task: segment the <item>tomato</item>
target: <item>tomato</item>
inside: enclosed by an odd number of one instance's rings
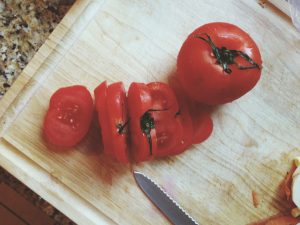
[[[180,81],[187,94],[193,99],[199,102],[212,105],[228,103],[240,97],[245,94],[253,88],[259,80],[261,73],[261,66],[262,62],[259,50],[252,38],[244,31],[235,25],[225,23],[217,22],[207,24],[198,28],[188,36],[181,48],[177,60],[177,73]]]
[[[166,113],[174,116],[178,111],[179,109],[178,103],[175,95],[173,91],[168,84],[161,82],[152,82],[147,84],[147,85],[150,90],[152,99],[153,109],[155,109],[161,112],[163,113],[161,114],[166,114]]]
[[[95,89],[96,107],[98,112],[98,116],[102,133],[105,153],[112,156],[120,162],[125,163],[129,162],[127,141],[128,131],[127,126],[128,122],[127,107],[127,102],[126,95],[123,83],[119,82],[112,84],[107,87],[106,81],[104,82]]]
[[[112,84],[108,87],[107,92],[107,100],[106,104],[107,110],[109,117],[109,123],[111,135],[111,139],[113,151],[116,159],[120,162],[126,163],[129,162],[127,141],[128,131],[127,125],[128,125],[127,103],[127,99],[124,86],[122,82],[119,82]]]
[[[179,107],[179,112],[177,116],[178,116],[181,121],[183,129],[183,135],[182,140],[178,146],[177,150],[177,154],[178,154],[186,150],[192,143],[193,145],[194,128],[192,119],[190,113],[190,108],[191,100],[188,98],[178,80],[177,77],[173,76],[169,78],[169,83],[171,87],[174,91],[178,101]]]
[[[211,134],[213,129],[213,122],[210,113],[211,108],[206,105],[201,104],[197,103],[193,103],[195,104],[190,105],[190,114],[192,119],[193,127],[193,135],[192,142],[193,144],[197,144],[202,142],[206,140]]]
[[[109,128],[108,117],[106,107],[107,87],[107,83],[108,82],[104,81],[94,90],[96,110],[98,114],[98,120],[101,130],[103,145],[104,149],[104,153],[107,155],[113,156],[113,152],[111,150],[111,141],[109,137],[109,132],[107,131],[111,128]]]
[[[128,108],[130,120],[129,126],[130,130],[131,150],[132,155],[134,160],[137,162],[153,159],[156,154],[157,156],[157,144],[156,131],[154,128],[154,122],[152,109],[153,105],[152,100],[151,93],[148,86],[144,84],[135,82],[130,85],[128,92]]]
[[[154,125],[156,130],[157,144],[157,157],[163,157],[178,154],[178,148],[182,142],[183,134],[183,129],[181,121],[178,116],[179,106],[175,95],[173,91],[168,84],[160,82],[153,82],[146,85],[149,87],[152,100],[152,108],[156,111],[153,111]]]
[[[93,111],[93,101],[89,91],[84,86],[76,85],[74,86],[66,87],[58,89],[51,97],[48,110],[45,117],[44,122],[44,135],[48,142],[54,145],[62,147],[70,147],[74,146],[79,143],[88,131],[92,119]]]
[[[211,107],[207,105],[201,104],[190,99],[184,90],[181,84],[176,76],[169,77],[169,82],[171,86],[175,92],[179,103],[180,111],[180,118],[183,125],[184,135],[182,147],[183,152],[187,148],[192,144],[197,144],[202,142],[208,138],[211,134],[213,129],[213,122],[211,118]]]

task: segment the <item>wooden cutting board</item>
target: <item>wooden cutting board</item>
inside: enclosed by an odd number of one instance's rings
[[[61,152],[47,145],[42,137],[42,123],[51,94],[58,88],[74,84],[84,84],[92,91],[101,82],[105,80],[110,82],[123,81],[128,89],[130,82],[164,81],[176,71],[176,58],[181,45],[189,33],[202,24],[214,21],[225,21],[233,23],[250,33],[259,46],[264,61],[261,81],[250,93],[233,103],[217,107],[213,113],[214,129],[212,136],[202,144],[196,145],[180,156],[133,165],[133,169],[143,172],[155,180],[201,224],[229,224],[234,225],[247,224],[285,210],[283,196],[279,194],[278,187],[290,167],[292,158],[300,152],[300,42],[299,35],[293,27],[289,19],[269,5],[263,9],[255,0],[247,1],[223,0],[218,1],[204,0],[155,0],[151,1],[121,0],[98,1],[78,0],[1,101],[0,118],[0,164],[22,181],[65,213],[79,224],[166,224],[167,221],[142,193],[134,182],[130,166],[120,165],[100,154],[101,148],[99,130],[95,120],[87,138],[77,147],[66,152]],[[256,192],[260,200],[258,208],[253,207],[251,191]]]

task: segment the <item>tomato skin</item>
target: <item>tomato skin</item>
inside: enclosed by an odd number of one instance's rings
[[[157,110],[161,110],[162,114],[169,114],[174,116],[178,111],[179,109],[178,103],[175,95],[173,91],[168,84],[161,82],[152,82],[147,84],[148,88],[150,89],[150,93],[152,98],[153,106],[152,108]]]
[[[146,84],[133,82],[130,86],[128,92],[128,108],[130,121],[129,125],[130,129],[131,151],[132,156],[135,162],[139,162],[153,159],[156,154],[157,156],[157,147],[156,130],[152,128],[150,132],[151,137],[152,149],[152,155],[146,134],[142,131],[141,126],[141,119],[145,112],[151,110],[153,105],[150,91]]]
[[[128,129],[126,125],[120,133],[119,130],[118,125],[123,126],[128,122],[127,107],[127,100],[124,86],[122,82],[118,82],[108,86],[107,92],[107,96],[106,105],[108,117],[108,121],[111,133],[110,138],[112,149],[114,156],[119,162],[124,163],[128,163],[129,161],[127,141],[128,137]]]
[[[95,100],[95,105],[98,116],[98,121],[100,126],[102,137],[104,150],[104,154],[111,156],[113,156],[113,152],[111,150],[111,142],[109,136],[109,129],[110,129],[108,121],[108,117],[106,107],[107,87],[107,83],[108,82],[104,81],[94,90]]]
[[[220,65],[216,63],[216,59],[213,54],[211,46],[203,40],[195,37],[195,35],[202,35],[205,33],[209,35],[217,47],[225,47],[232,50],[239,50],[248,54],[258,65],[262,64],[261,56],[258,48],[253,39],[244,31],[235,25],[219,22],[206,24],[198,28],[190,34],[182,46],[177,59],[177,71],[178,77],[188,95],[193,99],[199,102],[211,105],[222,104],[230,102],[240,97],[245,94],[253,88],[259,80],[261,73],[261,69],[254,69],[240,70],[234,65],[228,65],[232,72],[231,74],[226,73]],[[235,59],[239,63],[244,65],[249,63],[239,57]]]
[[[181,153],[181,149],[179,148],[181,144],[183,137],[183,129],[181,121],[178,117],[166,118],[167,117],[160,119],[157,120],[154,114],[155,125],[157,140],[157,152],[156,157],[163,157],[175,155]]]
[[[124,125],[128,121],[126,95],[123,83],[121,82],[114,83],[108,86],[107,85],[106,81],[98,86],[94,91],[96,104],[96,109],[98,113],[98,119],[102,134],[103,143],[104,147],[104,153],[114,158],[119,162],[124,163],[129,163],[127,140],[128,135],[128,131],[127,127],[122,128],[122,132],[119,132],[120,126]]]
[[[177,154],[178,154],[184,151],[188,148],[193,144],[194,128],[192,119],[190,111],[190,104],[192,104],[192,102],[188,96],[187,96],[182,87],[177,77],[173,76],[169,78],[169,83],[172,89],[173,89],[178,101],[179,109],[179,113],[178,117],[181,121],[183,129],[183,135],[182,140],[179,144],[177,150]]]
[[[176,94],[179,104],[180,112],[179,116],[182,122],[183,128],[183,141],[181,147],[181,151],[183,151],[193,144],[198,144],[204,141],[211,135],[213,128],[213,122],[211,116],[212,107],[210,106],[199,103],[189,98],[179,81],[177,76],[171,76],[169,80],[170,85]]]
[[[198,144],[206,140],[211,134],[213,130],[213,121],[211,117],[211,108],[206,105],[201,104],[194,102],[196,103],[190,105],[190,114],[192,119],[193,127],[193,134],[192,143],[194,144]]]
[[[44,135],[47,141],[52,144],[56,146],[67,148],[72,147],[79,143],[89,130],[90,124],[92,120],[93,110],[93,101],[92,97],[86,87],[80,85],[76,85],[58,89],[51,97],[48,110],[45,116],[43,129]]]
[[[178,154],[178,148],[181,144],[183,136],[183,129],[181,121],[177,114],[179,110],[178,103],[175,94],[168,84],[161,82],[154,82],[146,84],[149,87],[152,99],[153,109],[160,110],[162,111],[156,111],[152,113],[155,123],[156,134],[157,142],[157,153],[156,157],[162,157],[174,155]]]

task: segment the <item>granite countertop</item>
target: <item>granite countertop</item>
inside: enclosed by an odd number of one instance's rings
[[[75,0],[0,0],[0,98],[3,96],[27,64],[59,22],[73,3]]]
[[[75,0],[0,0],[0,100],[16,79],[37,51],[64,16]],[[56,224],[74,224],[71,220],[66,217],[56,209],[27,187],[20,182],[6,171],[0,166],[0,183],[3,182],[9,186],[56,221]]]

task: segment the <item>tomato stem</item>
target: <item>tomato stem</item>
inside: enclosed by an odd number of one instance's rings
[[[211,38],[207,33],[203,33],[202,35],[206,35],[207,39],[198,35],[193,36],[202,40],[209,44],[212,49],[214,55],[217,60],[217,63],[222,66],[223,69],[226,73],[231,74],[232,70],[227,66],[232,65],[236,65],[239,70],[256,69],[261,69],[261,67],[250,57],[245,53],[241,51],[237,50],[230,50],[225,47],[218,48],[214,43]],[[251,64],[251,66],[246,66],[238,64],[235,60],[236,56],[237,58],[239,56],[243,58]]]
[[[150,150],[150,155],[152,155],[152,142],[151,133],[151,129],[154,129],[154,119],[151,115],[150,110],[149,110],[145,112],[141,118],[140,123],[141,128],[142,132],[146,135],[148,142]]]
[[[126,127],[129,123],[130,119],[128,119],[124,124],[120,123],[115,126],[118,128],[118,132],[119,134],[123,134],[127,132],[126,131],[125,129]]]
[[[152,155],[152,145],[151,130],[155,128],[155,123],[154,119],[151,114],[151,112],[155,112],[164,111],[170,110],[168,108],[166,109],[150,109],[146,111],[143,115],[140,120],[140,124],[142,132],[146,135],[148,142],[150,150],[150,155]]]

